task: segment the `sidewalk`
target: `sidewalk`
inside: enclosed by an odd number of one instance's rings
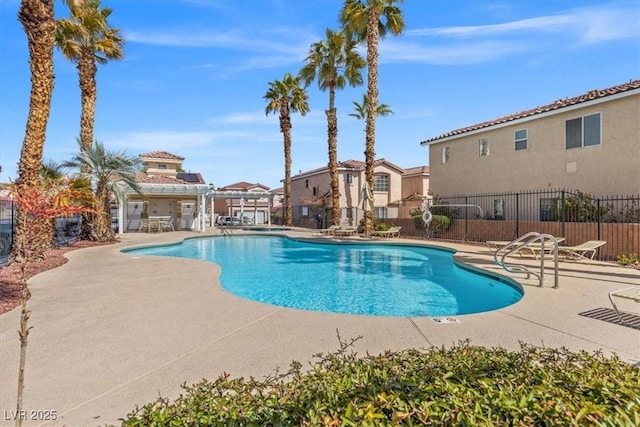
[[[536,345],[612,353],[633,364],[640,363],[640,331],[578,314],[591,310],[610,307],[607,292],[640,284],[640,271],[605,263],[561,262],[560,288],[536,287],[535,278],[524,280],[515,275],[511,276],[524,285],[525,297],[515,305],[493,312],[456,317],[460,322],[438,324],[430,318],[389,318],[311,312],[270,306],[234,297],[218,285],[219,268],[213,264],[188,259],[148,257],[120,253],[121,248],[148,243],[174,242],[201,234],[189,232],[170,232],[157,234],[129,233],[117,244],[68,252],[69,263],[31,279],[31,330],[27,352],[24,407],[26,411],[57,411],[55,422],[29,421],[25,425],[100,426],[117,422],[136,406],[156,400],[159,395],[174,398],[180,393],[180,384],[197,382],[203,378],[213,379],[225,372],[234,377],[263,377],[277,368],[286,369],[293,359],[305,364],[314,354],[338,349],[337,330],[343,340],[363,336],[355,345],[359,353],[450,345],[469,338],[472,345],[497,346],[517,350],[521,341]],[[13,425],[10,411],[15,410],[19,349],[19,308],[0,316],[0,425]],[[458,260],[500,273],[486,247],[446,244],[458,250]],[[310,237],[310,231],[291,231],[291,236]],[[638,311],[633,304],[622,308]],[[421,241],[406,240],[416,245]]]

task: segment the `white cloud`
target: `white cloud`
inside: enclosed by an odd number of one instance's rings
[[[458,65],[488,62],[520,52],[548,50],[552,46],[559,48],[577,48],[603,42],[632,38],[636,40],[640,39],[640,4],[636,2],[618,2],[598,6],[579,8],[553,15],[536,17],[495,24],[467,26],[456,26],[408,30],[405,34],[406,38],[386,39],[380,46],[381,53],[380,58],[381,62],[421,62],[442,65]]]
[[[224,147],[226,141],[230,139],[249,138],[251,134],[249,132],[237,131],[225,131],[185,132],[166,130],[156,130],[158,131],[138,132],[134,132],[121,134],[105,135],[104,140],[108,142],[110,146],[114,146],[121,147],[138,151],[151,150],[175,151],[179,153],[181,150],[206,147],[213,149],[215,147]]]
[[[380,63],[417,62],[442,65],[476,64],[490,61],[519,52],[527,50],[526,45],[510,41],[480,41],[468,43],[460,43],[444,45],[424,46],[418,44],[392,40],[385,40],[380,49]]]

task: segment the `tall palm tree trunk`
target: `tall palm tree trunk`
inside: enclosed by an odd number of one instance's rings
[[[368,101],[366,119],[366,128],[365,169],[365,177],[370,190],[373,192],[374,176],[375,144],[376,122],[376,109],[378,102],[378,45],[379,33],[378,29],[379,15],[374,7],[369,7],[367,13],[368,20],[367,27],[367,52],[368,74]],[[373,211],[369,207],[365,207],[365,222],[364,227],[365,235],[369,235],[373,227]]]
[[[54,0],[22,0],[18,16],[27,36],[30,55],[31,85],[29,110],[24,138],[18,168],[19,177],[16,183],[18,190],[38,185],[40,181],[40,171],[46,134],[46,129],[50,113],[51,100],[54,83],[53,62],[53,50],[55,42]],[[24,213],[18,208],[17,217],[17,224],[12,252],[14,256],[23,253],[27,237],[25,228]],[[53,242],[47,241],[46,234],[37,234],[35,246],[45,249],[50,248]],[[37,224],[38,228],[47,229],[46,220],[41,224]]]
[[[55,33],[54,0],[22,0],[18,15],[27,37],[30,58],[31,86],[29,110],[24,138],[18,167],[19,177],[17,181],[17,191],[21,192],[25,189],[39,185],[39,174],[42,162],[42,157],[50,111],[51,99],[54,83],[53,51],[55,43]],[[21,326],[19,334],[21,346],[17,396],[17,414],[21,414],[23,397],[27,339],[30,329],[27,324],[30,314],[26,304],[29,294],[25,280],[23,280],[21,320]],[[26,271],[29,231],[27,213],[18,208],[16,233],[14,237],[13,254],[21,261],[23,268],[23,276]],[[16,417],[16,426],[22,425],[22,417]],[[42,221],[46,228],[46,219]]]
[[[284,218],[284,226],[292,226],[292,211],[291,188],[291,124],[289,112],[288,101],[283,103],[280,112],[280,127],[283,134],[284,144],[285,175],[284,184],[285,209]]]
[[[85,47],[77,66],[79,71],[79,82],[81,93],[81,109],[80,132],[80,139],[82,146],[89,148],[92,146],[94,137],[95,106],[97,97],[97,86],[95,78],[97,71],[97,67],[93,58],[93,53],[90,49]]]
[[[337,148],[337,135],[338,131],[337,114],[335,107],[335,90],[333,86],[331,86],[329,92],[329,108],[326,112],[328,128],[328,155],[329,159],[328,166],[330,174],[332,198],[332,224],[336,225],[340,225],[340,199],[338,175]]]

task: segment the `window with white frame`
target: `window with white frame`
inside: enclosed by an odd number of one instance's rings
[[[385,175],[379,174],[381,175],[374,175],[373,191],[389,191],[389,175]]]
[[[385,207],[374,207],[373,214],[374,218],[381,219],[387,218],[387,208]]]
[[[449,146],[444,146],[446,147],[441,147],[441,163],[444,164],[449,162],[449,157],[450,159],[449,152]]]
[[[578,148],[590,146],[601,145],[601,113],[596,113],[572,119],[566,121],[566,149]]]
[[[352,184],[353,182],[353,174],[349,173],[347,173],[345,179],[347,184]]]
[[[528,145],[528,130],[526,129],[521,129],[523,130],[519,130],[515,131],[514,137],[515,145],[515,150],[523,150],[527,149]]]
[[[490,147],[489,140],[486,138],[481,138],[478,143],[479,151],[479,155],[480,157],[489,156],[490,152]]]
[[[158,169],[165,170],[167,169],[167,165],[165,164],[158,164]]]

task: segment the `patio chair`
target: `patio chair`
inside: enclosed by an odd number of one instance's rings
[[[170,218],[165,220],[166,219],[161,220],[160,225],[163,231],[169,231],[167,230],[175,231],[174,225],[173,224],[174,218]]]
[[[396,226],[398,227],[391,227],[387,230],[383,231],[372,231],[372,236],[388,238],[399,237],[400,231],[402,227],[400,226]]]
[[[526,242],[519,242],[515,245],[521,248],[514,252],[521,256],[525,255],[532,255],[537,257],[541,249],[541,244],[538,240],[537,242],[526,244]],[[490,250],[490,251],[494,252],[498,249],[509,245],[513,242],[510,241],[486,241],[485,244]],[[545,253],[553,249],[552,243],[546,240],[545,245]],[[562,242],[566,239],[563,237],[554,237],[558,243]]]
[[[339,225],[332,225],[325,229],[319,229],[312,231],[312,235],[321,236],[330,236],[334,235],[334,232],[339,229]]]
[[[351,226],[347,226],[349,227],[343,228],[341,227],[334,230],[333,233],[334,236],[353,236],[357,235],[358,229],[357,231],[357,227]]]
[[[141,220],[140,218],[140,223],[139,225],[138,232],[144,231],[149,232],[149,220],[146,218],[142,218]]]
[[[624,323],[624,320],[622,316],[622,312],[619,310],[614,301],[614,298],[619,298],[626,299],[640,303],[640,287],[636,286],[615,291],[609,292],[609,298],[612,305],[617,314],[620,321]]]
[[[608,242],[604,241],[596,240],[591,240],[575,246],[559,246],[558,251],[559,255],[563,255],[567,257],[573,259],[594,259],[597,249],[603,246]]]

